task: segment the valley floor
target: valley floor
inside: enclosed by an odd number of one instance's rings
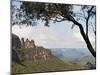
[[[39,60],[35,62],[33,61],[25,61],[22,63],[26,66],[23,66],[13,62],[12,65],[12,74],[16,74],[27,73],[39,73],[48,72],[61,71],[75,70],[83,69],[80,65],[74,64],[65,63],[59,59],[54,56],[51,56],[50,58],[45,61],[43,60]]]

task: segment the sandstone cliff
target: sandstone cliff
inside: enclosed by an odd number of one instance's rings
[[[25,41],[23,37],[21,40],[20,40],[18,36],[14,34],[12,34],[12,60],[15,61],[19,60],[22,61],[31,60],[29,61],[33,60],[31,61],[37,61],[41,59],[46,60],[48,59],[51,54],[51,51],[50,50],[43,47],[40,47],[36,46],[34,40],[32,40],[26,39]]]

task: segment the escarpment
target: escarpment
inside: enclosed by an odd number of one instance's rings
[[[20,58],[20,61],[24,61],[28,60],[32,61],[31,60],[35,62],[36,61],[40,60],[44,60],[44,61],[48,60],[51,55],[52,55],[50,50],[43,47],[37,46],[36,47],[35,43],[33,39],[31,40],[30,40],[27,38],[26,40],[23,38],[20,39],[17,35],[13,34],[12,35],[12,48],[14,51],[12,53],[13,57],[19,57],[11,60],[19,60]],[[16,51],[16,56],[15,54]]]

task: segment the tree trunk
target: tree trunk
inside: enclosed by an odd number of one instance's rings
[[[61,15],[65,18],[67,18],[65,19],[72,22],[79,27],[80,31],[81,34],[86,43],[87,47],[93,56],[96,58],[96,53],[92,46],[88,36],[89,35],[85,34],[84,30],[82,25],[75,20],[72,16],[66,13],[67,12],[65,8],[63,6],[61,9],[61,12],[65,15]],[[62,9],[63,9],[63,10],[62,11]]]
[[[84,31],[83,26],[79,23],[77,21],[73,20],[73,23],[77,25],[79,27],[80,31],[81,34],[86,43],[87,47],[93,56],[96,58],[96,53],[91,44],[88,36],[87,37]]]

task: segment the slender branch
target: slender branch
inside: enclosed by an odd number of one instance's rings
[[[75,16],[78,16],[84,18],[84,15],[83,15],[79,13],[75,13]]]
[[[86,36],[88,36],[88,24],[90,16],[92,15],[91,12],[93,10],[94,6],[93,6],[88,10],[87,14],[88,12],[88,15],[86,19]]]
[[[79,27],[80,31],[81,34],[83,38],[86,43],[87,47],[93,56],[96,58],[96,52],[95,52],[89,39],[87,35],[86,37],[86,35],[83,28],[82,24],[81,24],[78,22],[70,15],[65,14],[66,19],[72,22]],[[63,11],[62,12],[63,14]]]
[[[84,10],[81,11],[83,11],[83,15],[86,20],[86,16]]]
[[[87,47],[93,56],[96,58],[96,53],[93,48],[88,36],[87,37],[84,31],[83,26],[79,23],[77,21],[73,20],[72,22],[79,27],[80,31],[81,34],[86,43]]]
[[[96,31],[95,27],[92,26],[94,25],[91,25],[93,30],[94,35],[96,36]]]

